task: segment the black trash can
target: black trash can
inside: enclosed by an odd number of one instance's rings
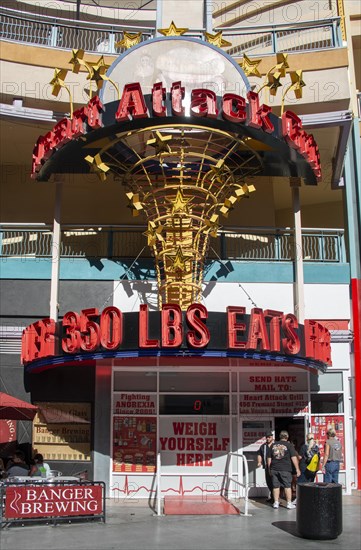
[[[298,533],[304,538],[318,540],[325,540],[334,539],[342,533],[342,485],[331,483],[300,483],[297,487],[297,504],[296,508],[297,526]]]

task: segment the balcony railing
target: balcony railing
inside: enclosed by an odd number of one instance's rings
[[[60,252],[60,258],[97,258],[119,260],[151,257],[151,252],[146,243],[146,238],[143,234],[146,228],[139,226],[116,226],[92,227],[62,226]],[[208,259],[285,262],[294,261],[297,255],[302,253],[296,249],[293,229],[275,228],[253,228],[252,228],[219,231],[219,239],[211,239]],[[42,226],[23,226],[8,224],[0,226],[0,259],[15,258],[31,258],[40,260],[50,258],[52,254],[53,233],[50,227]],[[315,229],[302,229],[303,260],[307,262],[346,263],[344,240],[344,231],[340,229]]]
[[[0,8],[0,15],[1,27],[0,37],[5,40],[53,48],[69,50],[73,48],[94,52],[117,55],[124,50],[116,47],[117,42],[121,40],[125,31],[130,32],[141,32],[143,41],[156,37],[156,29],[152,27],[98,23],[90,25],[82,21],[76,21],[63,18],[54,18],[44,15],[38,18],[31,14],[8,8]],[[337,48],[342,46],[342,39],[340,29],[340,17],[316,21],[308,21],[291,25],[284,24],[263,26],[215,29],[215,31],[222,30],[224,36],[232,43],[232,47],[224,50],[231,55],[238,56],[245,52],[249,55],[260,55],[273,54],[279,52],[295,52],[322,49]],[[204,38],[205,29],[189,29],[185,36]]]

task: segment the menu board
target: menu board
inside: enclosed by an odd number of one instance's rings
[[[145,416],[123,417],[114,416],[113,421],[113,472],[154,472],[156,461],[156,417]]]
[[[311,430],[314,435],[316,444],[319,446],[322,459],[324,455],[324,451],[325,443],[328,438],[327,433],[328,429],[332,428],[336,431],[336,436],[340,441],[342,446],[344,461],[340,463],[340,468],[341,470],[345,469],[345,448],[344,425],[344,415],[324,415],[320,416],[311,416]]]
[[[33,447],[35,452],[43,455],[45,460],[60,460],[83,461],[90,461],[91,417],[91,407],[89,403],[58,403],[48,402],[46,403],[37,403],[38,411],[33,422]]]

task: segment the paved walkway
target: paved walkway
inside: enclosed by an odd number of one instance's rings
[[[360,550],[361,544],[361,492],[357,491],[353,496],[343,496],[343,532],[337,539],[326,541],[314,541],[301,538],[297,535],[296,524],[296,511],[282,507],[276,511],[262,500],[252,500],[250,504],[250,516],[170,516],[156,517],[146,504],[134,501],[116,503],[107,501],[107,520],[105,524],[99,522],[62,524],[57,526],[43,525],[11,526],[0,531],[0,550],[143,550],[266,550],[302,550],[315,549]]]

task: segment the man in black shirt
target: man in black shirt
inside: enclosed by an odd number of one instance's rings
[[[263,467],[265,471],[265,478],[267,486],[270,492],[269,499],[268,497],[267,502],[273,502],[273,498],[272,489],[273,491],[272,481],[267,463],[267,459],[273,442],[273,433],[270,431],[265,434],[266,442],[261,445],[258,451],[257,456],[257,467],[259,468]]]
[[[279,508],[279,501],[280,487],[284,487],[287,504],[287,509],[294,509],[295,505],[291,502],[292,498],[291,481],[292,483],[292,462],[296,470],[297,478],[301,475],[296,451],[293,445],[288,441],[289,435],[287,431],[284,430],[280,432],[279,441],[274,442],[270,449],[270,454],[267,460],[273,486],[273,495],[274,501],[273,506],[275,509]]]

